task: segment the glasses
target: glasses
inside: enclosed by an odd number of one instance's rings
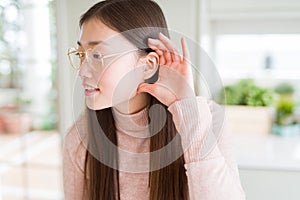
[[[79,70],[81,66],[85,60],[93,66],[97,66],[101,65],[103,67],[105,66],[104,59],[120,56],[134,51],[138,51],[142,49],[132,49],[124,52],[111,54],[107,55],[103,55],[97,48],[91,48],[87,50],[80,51],[77,49],[72,47],[68,49],[68,53],[67,54],[71,65],[74,69]]]

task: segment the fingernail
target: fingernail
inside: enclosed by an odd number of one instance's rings
[[[159,34],[163,37],[165,38],[169,38],[168,37],[164,35],[164,34],[160,32]]]
[[[154,40],[155,39],[149,38],[148,39],[148,43],[154,44],[155,43]]]

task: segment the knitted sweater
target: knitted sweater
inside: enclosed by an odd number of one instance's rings
[[[245,194],[240,182],[240,179],[236,162],[233,156],[232,141],[232,136],[230,130],[226,124],[222,119],[222,107],[212,101],[209,101],[203,97],[197,96],[198,97],[184,99],[175,102],[168,107],[168,109],[172,115],[175,126],[181,138],[184,154],[186,174],[188,181],[189,195],[191,200],[197,200],[201,199],[206,200],[240,200],[245,199]],[[87,199],[84,195],[83,185],[84,183],[84,161],[86,148],[78,133],[83,125],[81,118],[70,129],[67,134],[64,141],[63,162],[63,172],[64,192],[66,200],[78,200]],[[112,109],[117,131],[118,147],[125,151],[137,153],[146,153],[150,150],[150,137],[139,137],[139,134],[148,131],[148,106],[142,110],[133,114],[124,114]],[[133,173],[124,171],[120,171],[119,176],[120,196],[122,200],[149,200],[148,176],[148,172]]]

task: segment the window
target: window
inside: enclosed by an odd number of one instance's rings
[[[19,199],[63,199],[62,189],[61,166],[61,138],[56,129],[57,117],[57,89],[55,84],[56,80],[56,58],[54,0],[36,0],[32,1],[22,0],[1,0],[0,3],[0,200]]]
[[[241,78],[242,77],[249,77],[256,78],[267,71],[267,73],[271,73],[277,78],[299,79],[300,75],[300,34],[225,34],[216,36],[216,63],[222,76],[226,78],[235,77]]]

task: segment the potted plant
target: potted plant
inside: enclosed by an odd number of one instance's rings
[[[281,83],[275,88],[275,92],[278,94],[278,98],[276,108],[276,113],[274,123],[272,127],[272,133],[276,134],[277,135],[290,137],[288,136],[295,136],[299,135],[300,130],[299,125],[296,120],[295,113],[295,109],[296,105],[294,97],[294,89],[290,84],[286,83]]]
[[[31,130],[32,126],[32,115],[27,112],[26,111],[25,107],[29,105],[32,101],[29,99],[24,98],[20,97],[16,97],[14,103],[13,101],[13,105],[9,106],[14,109],[8,109],[9,107],[5,108],[2,108],[0,114],[2,132],[10,134],[20,134],[25,133]]]
[[[274,94],[272,90],[268,88],[264,88],[256,85],[252,79],[243,79],[234,84],[225,86],[223,92],[223,96],[225,96],[223,102],[226,106],[225,105],[226,116],[232,128],[233,132],[240,133],[251,133],[266,134],[271,132],[272,120],[272,116],[273,110],[271,106],[274,101]]]

